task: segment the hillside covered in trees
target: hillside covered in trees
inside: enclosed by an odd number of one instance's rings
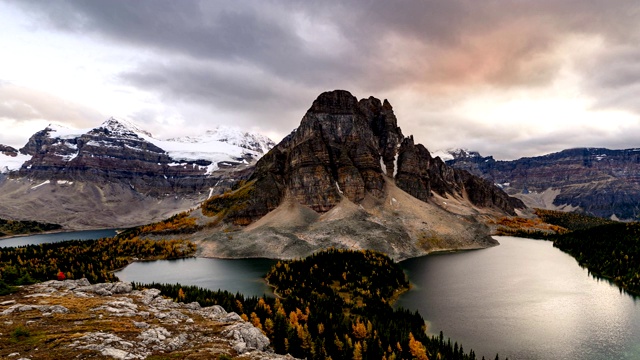
[[[598,226],[619,223],[615,221],[603,218],[578,213],[541,209],[535,209],[535,214],[543,221],[550,224],[561,227],[569,231],[584,230]]]
[[[396,296],[409,288],[409,284],[401,268],[385,255],[371,251],[349,251],[332,249],[315,254],[304,259],[278,262],[265,277],[276,290],[277,297],[256,297],[246,298],[240,294],[233,294],[223,291],[213,291],[191,286],[159,284],[142,285],[136,283],[136,287],[155,287],[176,300],[186,302],[197,301],[203,306],[220,305],[229,311],[234,311],[264,331],[276,352],[282,354],[289,353],[298,358],[317,359],[449,359],[471,360],[477,358],[472,350],[468,352],[460,345],[453,343],[442,335],[430,337],[425,332],[425,322],[418,312],[392,308],[391,303]]]
[[[21,235],[51,231],[58,230],[62,228],[62,226],[58,224],[46,223],[42,223],[34,221],[20,221],[1,219],[0,217],[0,237]]]
[[[112,271],[128,265],[134,258],[143,259],[163,259],[180,258],[190,256],[195,252],[196,248],[194,244],[183,240],[162,240],[158,241],[137,239],[103,238],[96,240],[74,240],[55,243],[48,243],[15,247],[0,248],[0,294],[9,292],[12,285],[20,285],[56,279],[60,271],[67,278],[73,279],[86,278],[92,283],[118,280]]]
[[[585,267],[594,275],[610,280],[623,289],[636,296],[640,296],[640,223],[616,223],[599,226],[583,230],[578,230],[556,237],[553,245],[575,257],[579,264]]]
[[[527,219],[517,217],[500,219],[495,223],[499,226],[496,231],[500,235],[506,235],[549,240],[553,241],[555,247],[572,255],[580,265],[587,268],[592,275],[610,280],[622,289],[636,296],[640,295],[640,222],[624,223],[582,214],[540,209],[534,209],[539,218]]]

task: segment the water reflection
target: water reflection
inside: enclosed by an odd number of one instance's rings
[[[187,258],[189,259],[152,261],[146,262],[135,262],[114,274],[124,281],[132,281],[144,283],[158,282],[171,284],[178,283],[185,285],[194,285],[213,290],[223,289],[234,293],[239,292],[247,296],[260,296],[266,294],[271,296],[272,292],[270,288],[262,278],[277,261],[263,258],[257,259],[233,259]]]
[[[116,229],[104,229],[102,230],[92,230],[56,233],[31,235],[14,237],[0,240],[0,247],[13,247],[36,244],[61,242],[68,240],[90,240],[116,236]]]
[[[418,309],[429,322],[432,332],[444,331],[446,335],[462,343],[466,349],[472,348],[478,353],[492,359],[496,352],[514,359],[640,359],[638,340],[640,336],[640,308],[630,296],[623,294],[608,282],[596,281],[570,256],[554,248],[550,242],[504,237],[498,237],[501,246],[478,251],[436,255],[408,260],[402,263],[416,287],[399,298],[398,305],[411,309]]]

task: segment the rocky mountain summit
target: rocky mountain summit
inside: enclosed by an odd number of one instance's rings
[[[640,149],[613,150],[602,148],[576,148],[536,157],[531,157],[508,161],[497,161],[491,156],[485,157],[476,152],[454,151],[453,159],[446,162],[453,167],[466,170],[499,185],[509,194],[522,200],[530,206],[542,208],[584,212],[591,215],[608,218],[631,220],[637,219],[640,213]]]
[[[371,97],[359,101],[347,91],[337,90],[322,94],[315,100],[297,128],[257,162],[255,170],[247,181],[238,184],[233,192],[213,197],[202,205],[200,222],[223,225],[226,232],[216,230],[199,232],[192,237],[201,241],[202,255],[233,256],[297,257],[331,246],[376,249],[397,258],[416,256],[438,249],[484,247],[495,243],[487,234],[482,218],[491,214],[515,214],[515,208],[524,206],[519,200],[511,198],[491,183],[474,176],[465,171],[453,169],[437,158],[432,158],[426,148],[402,134],[390,103]]]
[[[246,177],[257,160],[274,144],[268,138],[224,127],[218,127],[198,137],[163,140],[156,139],[136,125],[126,121],[110,118],[96,128],[77,130],[51,125],[33,135],[24,147],[17,152],[4,148],[0,163],[5,163],[4,175],[0,175],[0,216],[59,223],[71,228],[129,226],[153,221],[194,206],[208,197],[226,190],[236,179]],[[61,208],[51,209],[50,204],[66,204]]]
[[[1,153],[6,156],[16,157],[18,154],[18,150],[10,146],[0,144],[0,153]]]
[[[151,355],[163,354],[172,358],[218,358],[224,355],[240,359],[294,359],[289,356],[277,355],[269,351],[269,340],[261,331],[235,313],[227,313],[221,306],[202,307],[196,302],[188,304],[174,302],[161,296],[158,289],[133,290],[130,283],[115,283],[91,284],[85,279],[76,280],[52,281],[23,287],[18,293],[2,297],[0,307],[0,357],[20,359],[60,359],[83,358],[144,359]]]
[[[368,196],[374,199],[383,199],[385,192],[385,177],[395,180],[395,185],[419,200],[428,201],[434,193],[444,197],[448,195],[467,198],[473,205],[492,208],[512,214],[519,203],[491,184],[467,173],[447,166],[439,159],[434,159],[423,145],[414,143],[413,136],[405,137],[397,125],[397,120],[388,101],[383,102],[372,97],[359,101],[348,92],[340,90],[321,94],[303,118],[299,127],[259,161],[249,181],[253,181],[251,196],[240,209],[225,214],[227,219],[239,224],[248,224],[267,214],[281,204],[287,194],[299,203],[321,214],[329,211],[345,198],[358,205]],[[215,207],[216,199],[208,204]]]

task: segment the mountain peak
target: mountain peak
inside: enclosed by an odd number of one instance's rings
[[[130,121],[121,119],[117,119],[113,117],[111,117],[104,122],[93,130],[105,129],[112,133],[119,135],[135,135],[137,136],[141,134],[148,137],[152,137],[151,133],[144,130],[139,126]]]
[[[358,102],[357,98],[349,92],[345,90],[335,90],[321,93],[314,102],[308,112],[317,113],[330,113],[335,115],[344,114],[353,114]]]
[[[474,205],[495,208],[506,213],[513,213],[514,206],[505,193],[497,193],[493,186],[462,174],[455,174],[441,161],[432,159],[424,146],[414,143],[412,137],[404,137],[389,102],[370,97],[359,101],[349,91],[335,90],[320,94],[303,118],[298,129],[259,160],[252,178],[255,182],[254,196],[246,206],[240,206],[236,212],[227,214],[228,219],[237,224],[248,224],[278,207],[286,196],[292,197],[300,204],[320,213],[328,212],[345,199],[355,204],[361,204],[366,198],[382,201],[387,195],[385,176],[394,180],[397,186],[418,200],[426,202],[436,194],[447,198],[447,194],[463,197],[465,185],[474,187],[478,196],[469,196]]]
[[[346,90],[336,90],[320,94],[303,117],[299,127],[260,159],[248,181],[236,184],[234,191],[209,198],[201,207],[202,216],[215,217],[217,225],[228,230],[247,226],[231,238],[215,235],[207,238],[215,249],[212,256],[228,256],[239,253],[243,256],[292,257],[304,256],[324,247],[377,249],[397,259],[421,255],[435,249],[491,246],[496,243],[488,236],[489,230],[479,219],[468,221],[474,216],[515,214],[514,208],[523,206],[489,182],[450,168],[439,159],[432,159],[425,147],[414,143],[413,138],[403,136],[389,102],[370,97],[359,100]]]
[[[261,154],[265,154],[276,145],[271,139],[263,135],[256,133],[247,132],[235,127],[231,127],[223,125],[217,125],[212,129],[208,130],[202,134],[194,136],[186,136],[167,139],[168,142],[183,143],[204,143],[220,142],[235,146]]]

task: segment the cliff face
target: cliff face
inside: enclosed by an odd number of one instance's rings
[[[0,144],[0,153],[4,154],[5,156],[9,156],[14,157],[18,155],[18,150],[10,146]]]
[[[431,250],[486,247],[494,244],[481,220],[484,215],[515,214],[515,207],[524,207],[520,201],[509,197],[497,187],[464,171],[451,168],[438,159],[433,159],[425,147],[402,134],[390,104],[371,97],[359,101],[347,91],[337,90],[321,94],[303,117],[300,126],[258,161],[253,175],[244,183],[240,183],[234,191],[210,198],[202,206],[203,215],[214,218],[213,223],[228,227],[226,231],[241,232],[223,239],[220,231],[193,235],[193,239],[201,241],[204,256],[247,256],[290,257],[303,256],[328,246],[365,248],[382,251],[397,259],[421,255]]]
[[[151,134],[128,127],[121,122],[112,118],[108,120],[100,126],[82,134],[71,136],[56,136],[56,130],[47,128],[33,135],[20,151],[25,154],[33,156],[20,169],[16,175],[33,179],[99,182],[118,182],[126,184],[144,195],[159,197],[169,194],[173,195],[189,195],[212,187],[217,183],[231,182],[228,175],[222,171],[217,174],[210,171],[210,167],[244,169],[247,160],[251,161],[251,156],[237,158],[235,163],[228,162],[212,165],[212,161],[203,159],[174,160],[166,151],[142,136]]]
[[[425,147],[420,144],[415,145],[412,137],[405,137],[397,125],[397,120],[388,101],[383,102],[372,97],[359,101],[347,91],[338,90],[321,94],[304,116],[299,127],[261,159],[250,179],[252,185],[250,198],[228,214],[228,218],[240,224],[248,224],[263,216],[280,205],[286,195],[317,212],[322,213],[329,211],[345,198],[358,205],[369,196],[376,199],[383,199],[385,195],[385,175],[394,179],[397,186],[419,200],[428,201],[434,193],[444,197],[450,196],[467,197],[474,205],[493,208],[510,214],[514,214],[514,208],[523,205],[518,201],[510,198],[492,184],[462,171],[451,168],[438,159],[433,159]]]
[[[549,208],[567,208],[602,217],[616,217],[622,219],[636,219],[640,214],[640,149],[613,150],[598,148],[577,148],[537,157],[523,158],[511,161],[497,161],[490,157],[483,157],[476,153],[460,153],[447,163],[456,168],[464,169],[470,172],[502,186],[506,192],[529,202],[534,206]],[[542,199],[546,194],[549,199]]]

